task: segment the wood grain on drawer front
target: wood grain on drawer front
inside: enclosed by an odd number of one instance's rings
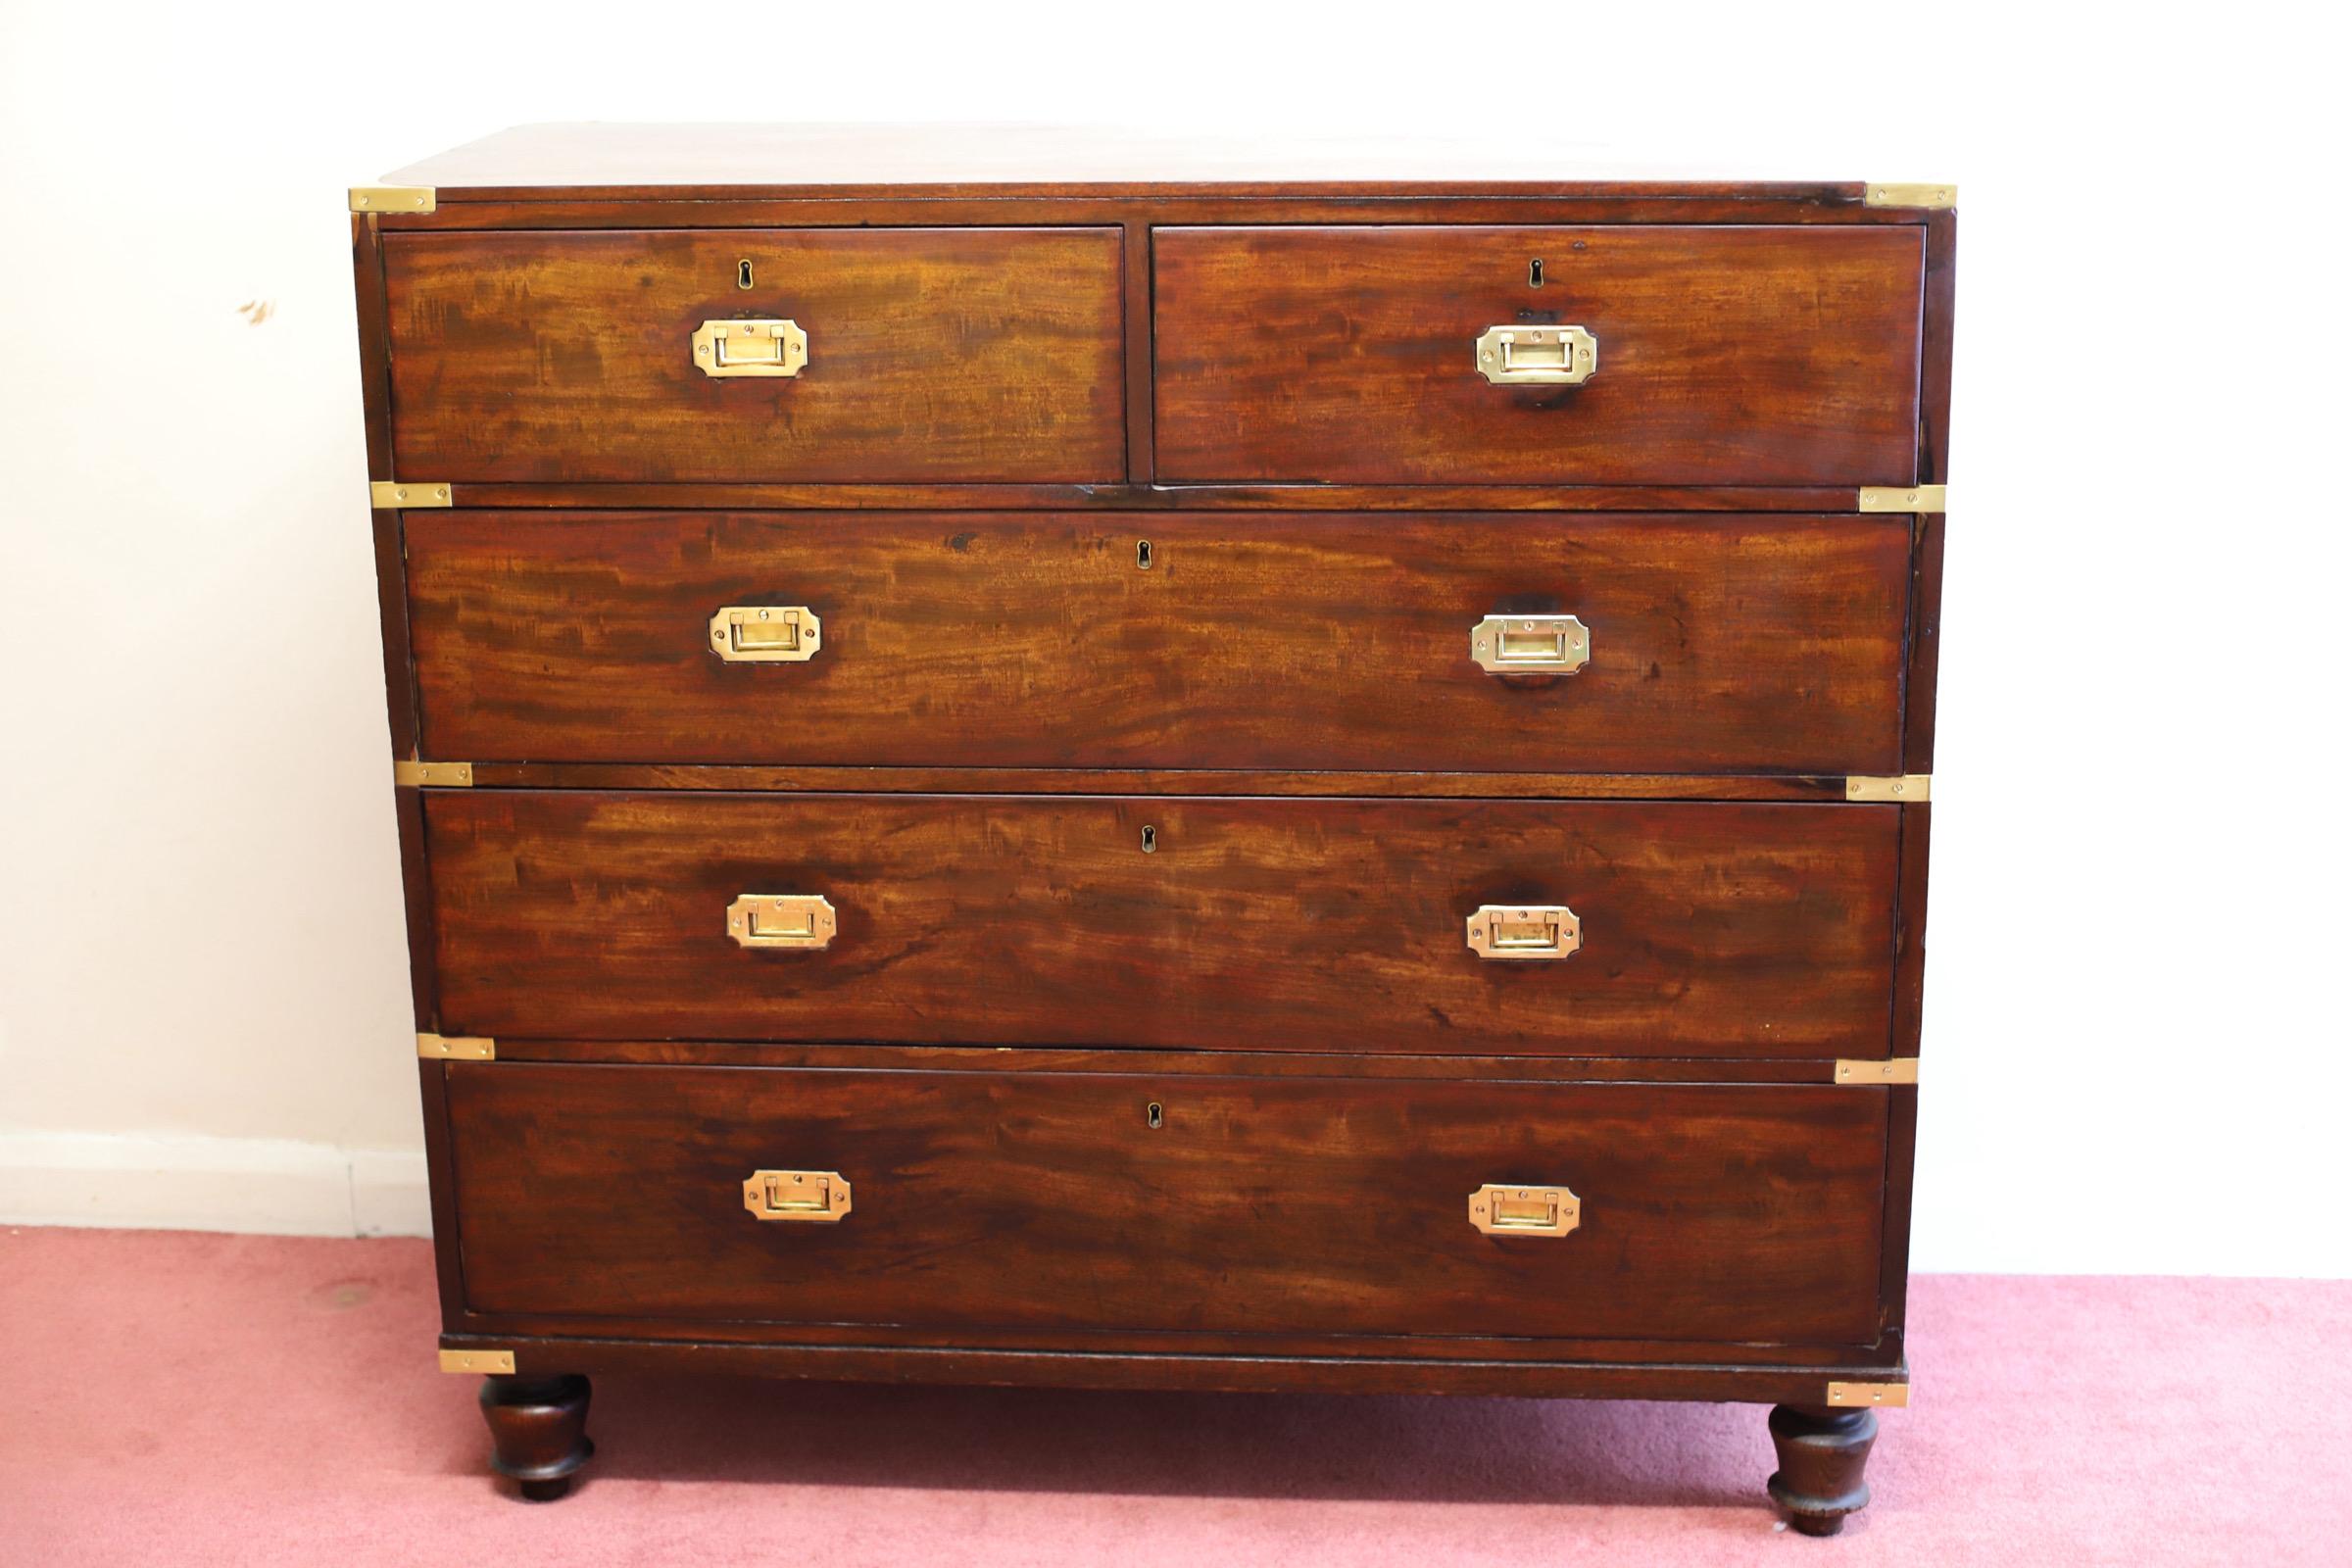
[[[411,624],[426,755],[495,760],[1038,766],[1887,773],[1900,771],[1901,675],[1910,550],[1909,518],[1707,515],[1123,515],[861,514],[552,514],[453,511],[407,515]],[[1576,614],[1591,631],[1591,662],[1574,675],[1497,677],[1472,661],[1470,628],[1502,611]],[[822,650],[807,663],[725,663],[710,648],[708,620],[726,605],[805,605],[821,618]]]
[[[1124,477],[1119,233],[1108,229],[841,229],[388,234],[383,241],[391,347],[394,455],[401,475],[435,480],[1107,481]],[[792,378],[710,378],[695,367],[690,338],[705,319],[790,318],[808,335],[808,367]],[[738,288],[741,262],[752,262],[755,287]]]
[[[657,794],[475,790],[426,794],[443,1032],[594,1039],[672,1038],[1543,1054],[1822,1056],[1883,1054],[1889,1036],[1897,807],[1655,803]],[[1562,904],[1581,916],[1585,950],[1558,961],[1484,960],[1465,946],[1466,919],[1487,905]],[[838,910],[838,934],[825,951],[742,949],[727,937],[725,907],[743,894],[824,895]]]
[[[934,1327],[1192,1330],[1869,1344],[1880,1336],[1878,1270],[1887,1110],[1886,1095],[1834,1088],[1279,1080],[1238,1077],[823,1071],[503,1064],[450,1068],[447,1099],[467,1305],[479,1312]],[[1489,1237],[1468,1223],[1471,1191],[1494,1182],[1564,1184],[1581,1200],[1581,1225],[1564,1237]],[[835,1171],[851,1183],[853,1206],[839,1223],[760,1222],[745,1210],[741,1186],[756,1168]]]
[[[1733,227],[1622,226],[1158,228],[1153,233],[1156,473],[1162,481],[1508,482],[1669,484],[1909,484],[1918,445],[1923,248],[1919,229],[1899,226]],[[1475,368],[1473,343],[1491,326],[1581,324],[1597,338],[1597,372],[1583,386],[1494,386]],[[1545,282],[1530,287],[1530,264],[1542,259]]]

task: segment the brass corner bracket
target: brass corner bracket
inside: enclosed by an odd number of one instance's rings
[[[1870,1383],[1834,1381],[1828,1384],[1826,1404],[1833,1407],[1905,1407],[1908,1403],[1908,1383]]]
[[[454,487],[446,482],[370,481],[370,509],[418,510],[432,508],[448,508],[454,505]]]
[[[473,765],[469,762],[408,760],[396,760],[394,763],[395,786],[461,788],[473,785]]]
[[[1957,186],[1951,183],[1912,183],[1872,181],[1866,183],[1865,200],[1867,206],[1878,208],[1901,208],[1935,210],[1949,210],[1957,204]]]
[[[429,214],[437,209],[437,191],[432,186],[360,185],[349,188],[347,194],[349,211],[354,214],[372,214],[403,213]]]
[[[1941,514],[1947,511],[1947,486],[1939,483],[1907,487],[1861,487],[1858,492],[1857,511],[1864,514]]]
[[[511,1350],[456,1350],[443,1348],[438,1353],[439,1368],[443,1373],[514,1375],[516,1369],[514,1353]]]
[[[1916,1086],[1919,1082],[1919,1057],[1895,1057],[1885,1059],[1838,1059],[1834,1065],[1833,1082],[1842,1086]]]
[[[487,1037],[445,1037],[438,1034],[421,1032],[416,1035],[417,1054],[422,1059],[492,1061],[496,1059],[495,1040]]]
[[[1845,780],[1845,799],[1850,802],[1870,803],[1925,804],[1930,802],[1932,794],[1932,774],[1877,777],[1869,776],[1847,776]]]

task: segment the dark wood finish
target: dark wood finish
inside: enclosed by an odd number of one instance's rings
[[[1879,1054],[1887,1031],[1897,808],[1691,804],[596,794],[474,790],[427,795],[442,1018],[447,1033],[569,1037],[752,1039],[1642,1055]],[[1583,918],[1585,950],[1559,962],[1486,961],[1465,947],[1465,920],[1481,904],[1566,903]],[[724,908],[744,893],[825,894],[839,911],[839,934],[826,951],[745,951],[725,936]]]
[[[1924,1000],[1929,854],[1934,806],[1929,802],[1900,807],[1899,875],[1894,949],[1893,1055],[1919,1054]]]
[[[834,229],[388,235],[385,246],[397,466],[403,476],[459,482],[558,480],[1117,481],[1124,477],[1120,244],[1116,229]],[[710,378],[694,366],[689,339],[706,318],[791,317],[809,334],[808,368],[793,378]],[[756,288],[737,288],[740,259],[754,262]]]
[[[1705,1364],[1652,1364],[1623,1360],[1490,1361],[1377,1356],[1298,1357],[1217,1350],[1191,1354],[771,1343],[728,1343],[695,1338],[656,1340],[587,1333],[545,1339],[444,1334],[444,1347],[512,1348],[524,1371],[571,1364],[598,1373],[681,1372],[845,1381],[1219,1392],[1407,1394],[1790,1402],[1818,1401],[1832,1379],[1886,1375],[1881,1366],[1801,1368],[1751,1363],[1733,1351],[1724,1362]]]
[[[1608,1337],[1838,1343],[1877,1336],[1876,1248],[1885,1152],[1885,1098],[1833,1087],[1570,1086],[1038,1073],[808,1072],[498,1063],[451,1067],[448,1088],[468,1305],[492,1313],[581,1311],[665,1319],[948,1326]],[[1583,1200],[1583,1225],[1566,1237],[1488,1237],[1468,1223],[1467,1196],[1484,1182],[1566,1182]],[[760,1222],[746,1212],[740,1185],[758,1167],[839,1171],[853,1186],[854,1208],[837,1224]]]
[[[1910,656],[1904,682],[1904,772],[1932,774],[1934,759],[1934,728],[1939,643],[1945,518],[1941,513],[1920,516],[1914,555],[1912,603],[1909,637]]]
[[[1157,228],[1154,237],[1156,474],[1165,480],[1211,481],[1909,484],[1917,459],[1922,246],[1915,229],[1599,226],[1570,227]],[[1472,344],[1487,327],[1574,321],[1598,339],[1598,370],[1583,387],[1493,386],[1476,371]],[[1528,284],[1532,258],[1548,268],[1544,288]]]
[[[1846,1517],[1867,1505],[1871,1495],[1862,1476],[1879,1429],[1876,1414],[1871,1409],[1783,1404],[1772,1410],[1768,1423],[1780,1467],[1768,1482],[1768,1494],[1788,1515],[1793,1529],[1810,1536],[1825,1537],[1840,1533]]]
[[[553,481],[542,483],[469,483],[458,488],[456,501],[469,508],[624,510],[717,509],[731,511],[1024,511],[1117,512],[1185,510],[1401,513],[1465,511],[1850,513],[1857,498],[1851,487],[1796,486],[1464,485],[1400,487],[1300,483],[1260,485],[1054,484],[748,484]]]
[[[587,1377],[571,1374],[551,1377],[490,1376],[483,1381],[478,1400],[494,1441],[493,1469],[517,1482],[522,1498],[532,1501],[554,1501],[568,1492],[572,1478],[595,1452],[584,1432],[591,1392]]]
[[[1886,773],[1898,772],[1911,526],[1907,517],[1378,515],[1226,517],[1180,513],[1135,519],[875,514],[847,532],[828,514],[509,514],[455,510],[408,516],[411,613],[427,754],[470,760],[913,765],[953,757],[962,766]],[[1591,662],[1574,676],[1494,675],[1471,659],[1470,628],[1495,612],[1574,612],[1592,629]],[[712,649],[706,623],[719,606],[807,605],[822,619],[822,651],[806,663],[726,663]]]
[[[1886,1344],[1900,1356],[1906,1318],[1919,1092],[1916,1087],[1889,1088],[1887,1159],[1884,1237],[1881,1249],[1881,1298]]]
[[[865,793],[1103,794],[1154,796],[1386,796],[1467,799],[1570,799],[1840,802],[1846,798],[1843,775],[1737,775],[1377,771],[1272,771],[1253,769],[1100,769],[612,764],[596,763],[492,762],[476,766],[473,779],[481,786],[516,788]]]
[[[435,951],[430,867],[427,858],[422,798],[416,788],[396,786],[393,790],[396,828],[403,872],[404,911],[414,1022],[418,1032],[435,1029],[438,1010],[434,965]]]
[[[1889,1054],[1916,1058],[1921,1054],[1932,803],[1901,807],[1892,1028]],[[1890,1089],[1886,1224],[1882,1252],[1882,1298],[1887,1310],[1886,1327],[1899,1338],[1906,1310],[1918,1104],[1917,1088]]]
[[[1440,189],[1337,192],[1322,195],[1216,190],[1147,197],[1111,189],[1061,192],[959,192],[889,197],[795,192],[690,196],[677,192],[612,200],[542,193],[539,199],[452,191],[437,214],[383,214],[378,220],[384,233],[572,231],[648,228],[735,228],[834,226],[853,221],[877,226],[1119,226],[1139,221],[1160,226],[1304,224],[1567,225],[1571,224],[1752,225],[1924,230],[1929,213],[1866,207],[1859,198],[1755,199],[1700,194],[1615,197],[1537,188],[1518,195],[1470,196]]]
[[[1123,221],[1121,234],[1123,336],[1127,449],[1127,479],[1137,487],[1150,485],[1153,465],[1153,412],[1151,381],[1152,324],[1149,310],[1138,303],[1151,299],[1150,225],[1142,220],[1131,216]]]
[[[629,1338],[698,1345],[749,1347],[783,1344],[809,1348],[960,1350],[1061,1353],[1091,1356],[1246,1356],[1253,1359],[1513,1364],[1536,1368],[1564,1362],[1674,1367],[1688,1372],[1729,1366],[1807,1375],[1809,1385],[1800,1392],[1764,1397],[1820,1399],[1830,1379],[1900,1380],[1904,1374],[1899,1343],[1890,1336],[1872,1346],[1651,1341],[1622,1338],[1501,1338],[1480,1335],[1238,1333],[1120,1330],[1062,1326],[1037,1329],[951,1327],[904,1324],[781,1324],[760,1321],[705,1321],[683,1326],[671,1317],[596,1314],[509,1314],[463,1311],[446,1319],[453,1344],[481,1339],[504,1349],[516,1341]]]
[[[431,1218],[435,1238],[457,1235],[457,1211],[446,1100],[446,1063],[439,1059],[420,1057],[417,1062]],[[445,1325],[460,1325],[466,1317],[462,1260],[456,1248],[435,1246],[437,1298]]]
[[[390,510],[375,510],[370,513],[388,725],[393,757],[405,759],[416,756],[417,716],[404,570],[402,513]]]
[[[393,750],[477,763],[475,791],[398,790],[418,1026],[499,1025],[496,1063],[420,1063],[446,1347],[513,1351],[525,1383],[610,1369],[1101,1387],[1476,1393],[1773,1400],[1787,1500],[1817,1525],[1857,1490],[1864,1412],[1826,1411],[1827,1382],[1900,1380],[1917,1091],[1830,1087],[1830,1057],[1917,1054],[1929,810],[1843,804],[1841,773],[1931,770],[1943,521],[1853,517],[1855,485],[1947,481],[1955,219],[1865,205],[1861,185],[1517,179],[1507,168],[1295,167],[959,128],[940,134],[532,127],[389,178],[437,186],[439,210],[353,221],[369,476],[451,482],[471,514],[376,518]],[[1700,583],[1657,679],[1559,725],[1504,722],[1608,687],[1590,675],[1507,693],[1375,677],[1370,626],[1411,645],[1404,578],[1463,587],[1469,536],[1546,541],[1511,568],[1586,572],[1591,540],[1654,632],[1678,590]],[[1022,667],[989,726],[984,674],[929,655],[922,681],[836,663],[824,702],[729,704],[658,656],[648,615],[714,586],[730,529],[776,577],[816,557],[861,562],[866,609],[923,600],[944,638],[1010,627]],[[1541,1271],[1547,1248],[1652,1237],[1652,1267],[1475,1291],[1453,1234],[1402,1248],[1334,1193],[1501,1148],[1547,1157],[1600,1146],[1615,1176],[1659,1164],[1660,1206],[1595,1205],[1575,1237],[1490,1245]],[[906,1298],[872,1322],[785,1320],[759,1276],[809,1231],[709,1210],[697,1169],[748,1133],[839,1137],[899,1162],[829,1244],[900,1249],[901,1267],[794,1276],[795,1298]],[[737,873],[862,875],[830,955],[741,954],[716,925]],[[1589,949],[1563,964],[1506,971],[1462,950],[1455,901],[1533,897],[1569,873]],[[1474,331],[1516,318],[1595,324],[1602,374],[1580,393],[1491,389],[1468,367]],[[790,314],[812,327],[812,370],[796,382],[709,382],[684,366],[685,334],[705,317]],[[1216,578],[1226,662],[1177,662],[1171,626],[1206,546],[1268,570]],[[1043,542],[1139,538],[1187,569],[1108,592]],[[1704,663],[1772,613],[1832,646],[1822,663]],[[981,1243],[919,1250],[973,1212],[893,1206],[945,1172],[996,1195]],[[1276,636],[1259,577],[1278,577],[1335,629],[1327,647]],[[1676,1220],[1748,1191],[1748,1223],[1718,1249]],[[1813,569],[1867,561],[1868,613]],[[1176,1111],[1153,1131],[1116,1111],[1143,1086]],[[1315,1197],[1303,1212],[1244,1196],[1286,1177]],[[606,1311],[617,1287],[680,1293],[638,1313]],[[528,1288],[534,1310],[483,1310],[466,1293]],[[1024,1171],[1097,1205],[1036,1207]],[[412,656],[409,593],[444,618]],[[892,726],[837,702],[851,687],[897,710]],[[1219,1177],[1200,1211],[1152,1197]],[[1210,1242],[1241,1266],[1239,1293],[1212,1279]],[[1248,687],[1243,651],[1296,677]],[[562,1264],[634,1250],[634,1274]],[[675,1192],[665,1238],[646,1190]],[[597,1084],[579,1105],[535,1084]],[[967,1271],[988,1290],[920,1289]]]
[[[498,1043],[500,1060],[698,1066],[881,1069],[1001,1073],[1029,1071],[1189,1073],[1321,1077],[1475,1079],[1494,1082],[1569,1083],[1636,1082],[1756,1085],[1832,1083],[1835,1058],[1543,1056],[1377,1054],[1350,1052],[1155,1051],[1127,1047],[911,1047],[766,1042],[673,1040],[569,1040],[511,1037]]]
[[[1920,480],[1924,483],[1945,483],[1949,477],[1949,415],[1956,289],[1956,214],[1946,211],[1924,214],[1927,269],[1923,315],[1922,416],[1920,426]]]
[[[362,368],[362,404],[369,478],[391,479],[391,414],[388,369],[389,361],[380,229],[374,217],[354,215],[351,220],[356,312]]]

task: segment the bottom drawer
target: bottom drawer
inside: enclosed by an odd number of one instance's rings
[[[1613,1338],[1859,1346],[1877,1341],[1888,1097],[1864,1090],[1790,1085],[1579,1084],[1057,1072],[891,1071],[498,1062],[447,1066],[446,1095],[466,1299],[475,1313],[985,1329]],[[756,1218],[745,1186],[762,1169],[834,1174],[844,1186],[821,1220]],[[1556,1236],[1509,1226],[1543,1221],[1546,1187],[1575,1196],[1575,1225]],[[1506,1184],[1502,1230],[1473,1224],[1475,1189]]]

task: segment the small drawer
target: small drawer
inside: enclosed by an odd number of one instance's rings
[[[390,335],[395,466],[402,475],[433,481],[979,481],[1103,482],[1124,477],[1119,232],[1111,229],[839,229],[390,233],[383,240]]]
[[[851,526],[820,514],[558,514],[453,510],[406,516],[411,623],[425,755],[485,761],[1629,772],[1898,773],[1910,558],[1909,517],[1713,515],[1206,515],[859,514]]]
[[[1592,1338],[1852,1346],[1876,1343],[1888,1107],[1886,1094],[1826,1087],[1299,1079],[1244,1075],[768,1069],[498,1062],[446,1068],[446,1105],[466,1306],[480,1314],[905,1328]]]
[[[1883,1055],[1889,1032],[1899,807],[1881,805],[590,792],[480,789],[426,792],[424,808],[443,1033],[455,1035],[971,1045],[1131,1046],[1280,1052],[1818,1057]]]
[[[1863,486],[1912,483],[1919,433],[1923,231],[1910,225],[1621,226],[1157,228],[1153,234],[1156,476],[1163,481]]]

